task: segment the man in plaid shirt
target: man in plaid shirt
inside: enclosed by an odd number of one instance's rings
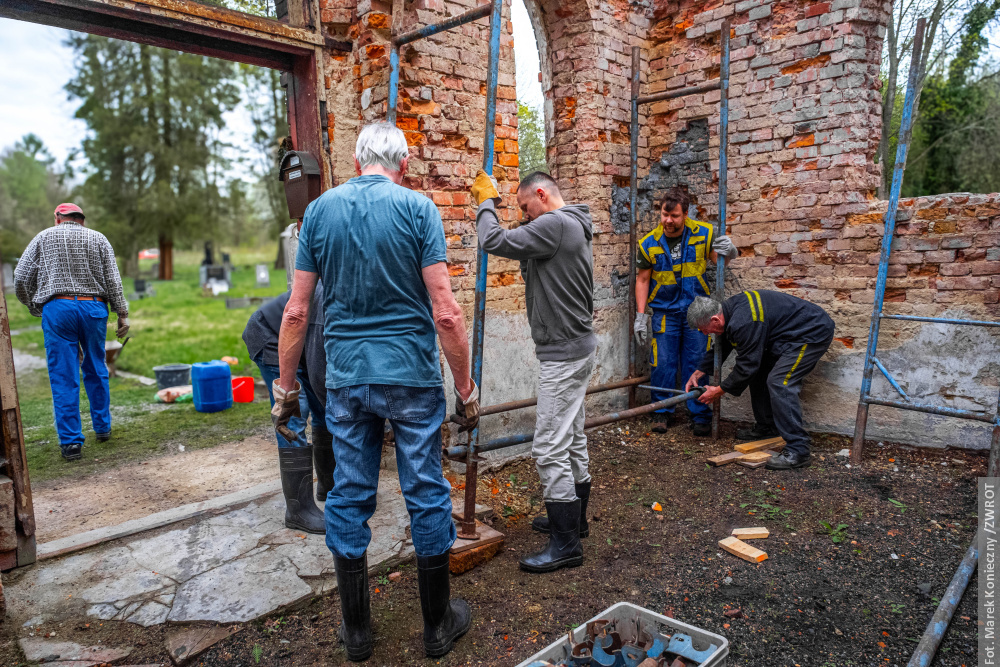
[[[84,440],[79,407],[81,362],[79,352],[83,351],[82,367],[84,384],[90,404],[92,424],[98,441],[107,441],[111,435],[110,392],[105,354],[105,344],[109,307],[118,314],[117,336],[122,339],[129,331],[128,310],[112,246],[103,234],[85,227],[85,216],[78,205],[64,202],[55,209],[55,226],[39,233],[30,243],[17,264],[14,276],[16,296],[37,318],[41,316],[57,431],[63,458],[67,460],[81,459]]]

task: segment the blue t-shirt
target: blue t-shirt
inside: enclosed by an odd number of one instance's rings
[[[358,176],[326,192],[307,207],[300,233],[295,269],[319,273],[324,287],[325,314],[326,384],[328,390],[362,384],[383,384],[422,387],[440,386],[442,382],[431,302],[422,278],[422,268],[447,260],[442,218],[431,200],[378,175]]]

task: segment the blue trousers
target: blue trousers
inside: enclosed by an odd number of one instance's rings
[[[698,366],[708,346],[708,337],[687,325],[686,312],[667,313],[653,310],[651,318],[653,337],[651,343],[651,385],[665,388],[680,389]],[[704,424],[711,423],[711,407],[690,398],[686,403],[689,414],[694,423]],[[670,394],[652,391],[651,396],[654,402],[670,398]],[[657,414],[673,414],[674,406],[657,411]],[[702,384],[706,384],[709,378],[703,378]],[[678,369],[681,377],[678,381]]]
[[[366,551],[372,537],[368,522],[376,508],[376,498],[385,421],[389,421],[395,433],[395,446],[399,481],[411,522],[411,535],[417,556],[439,555],[450,549],[457,536],[452,517],[451,486],[444,478],[441,463],[442,444],[440,431],[446,412],[446,403],[442,387],[426,388],[370,384],[364,384],[327,391],[327,425],[332,437],[336,462],[333,490],[329,493],[325,506],[327,546],[335,556],[343,558],[360,558]]]
[[[111,433],[110,394],[105,352],[108,312],[105,303],[91,300],[85,301],[62,299],[52,299],[43,306],[42,324],[56,428],[61,448],[84,443],[80,410],[80,374],[82,369],[84,386],[89,400],[92,426],[96,434],[102,435]],[[80,359],[80,348],[84,351],[82,365]]]
[[[288,427],[297,436],[294,442],[290,442],[275,430],[278,447],[302,447],[310,445],[305,433],[307,421],[311,412],[313,416],[313,428],[326,429],[325,416],[325,408],[322,402],[312,389],[301,370],[297,378],[301,387],[299,402],[301,417],[293,417],[289,420]],[[265,364],[259,358],[253,360],[260,370],[262,378],[267,385],[271,405],[274,406],[273,387],[273,381],[280,377],[279,367]]]

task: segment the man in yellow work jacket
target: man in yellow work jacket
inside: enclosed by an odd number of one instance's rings
[[[714,237],[713,226],[685,216],[691,201],[688,194],[680,189],[672,189],[666,193],[660,204],[660,224],[639,242],[637,251],[636,296],[637,314],[633,330],[639,348],[650,342],[651,382],[652,386],[670,389],[679,389],[678,370],[683,381],[695,371],[708,346],[708,336],[687,326],[686,312],[696,296],[708,296],[711,292],[705,276],[708,261],[715,263],[720,254],[729,261],[739,253],[728,236]],[[686,402],[695,436],[710,435],[711,410],[709,406],[692,399]],[[670,425],[674,408],[668,407],[656,412],[658,420],[653,427],[654,432],[665,432]],[[652,402],[668,399],[668,393],[651,391]]]

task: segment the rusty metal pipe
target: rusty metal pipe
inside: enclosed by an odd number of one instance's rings
[[[436,24],[429,25],[395,37],[391,40],[394,45],[399,46],[440,33],[476,20],[489,16],[493,7],[493,2],[478,7]]]
[[[720,89],[721,85],[720,80],[714,80],[701,85],[656,93],[636,98],[636,104],[642,104],[673,99],[680,97],[707,92]]]
[[[585,421],[584,428],[588,429],[607,424],[654,412],[659,409],[679,404],[699,396],[706,390],[702,386],[692,391],[643,406],[591,418]],[[526,443],[532,441],[534,437],[533,432],[516,435],[506,436],[480,444],[475,448],[477,453],[486,452]],[[468,447],[460,445],[447,449],[447,456],[452,457],[461,457],[467,455]]]
[[[534,406],[537,404],[537,398],[512,401],[485,407],[480,410],[480,416],[484,416],[502,413]],[[623,380],[590,387],[585,391],[587,395],[638,385],[649,380],[649,375],[637,378],[631,378]]]

